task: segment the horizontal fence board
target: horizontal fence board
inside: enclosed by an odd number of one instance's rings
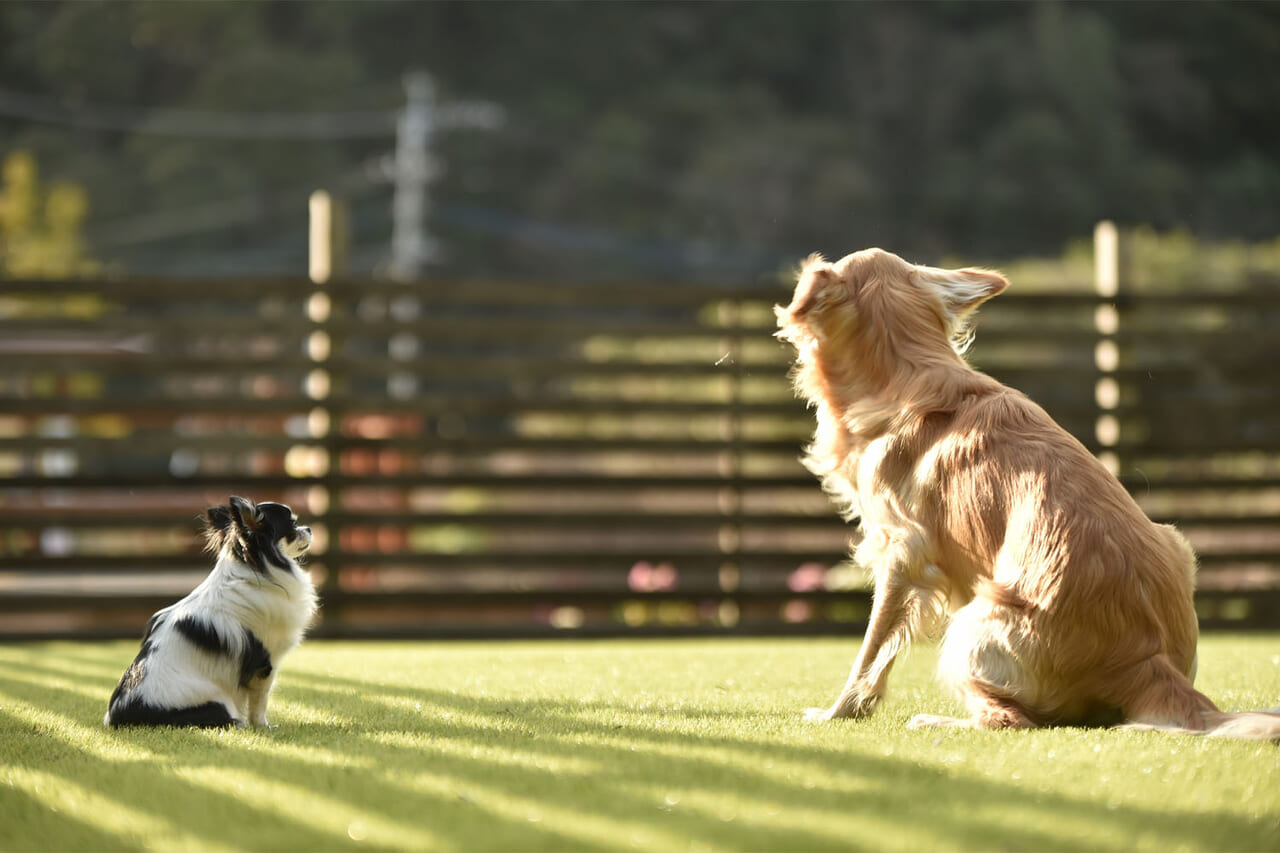
[[[734,525],[762,528],[778,527],[801,528],[807,525],[847,526],[846,522],[834,515],[816,516],[800,511],[777,510],[754,512],[737,510],[661,512],[638,510],[607,512],[551,508],[540,510],[514,510],[486,508],[477,510],[394,512],[352,512],[330,511],[323,516],[327,525],[434,526],[449,524],[468,525],[497,529],[536,526],[544,529],[592,527],[658,529],[700,529]],[[157,527],[187,526],[192,513],[175,514],[117,512],[113,514],[96,509],[77,513],[23,511],[8,514],[0,524],[0,532],[39,531],[49,529],[98,529],[103,531]],[[1154,522],[1185,527],[1206,526],[1217,528],[1273,527],[1280,537],[1280,514],[1228,514],[1216,513],[1164,515],[1152,513],[1151,517]]]
[[[76,477],[61,485],[59,478],[37,477],[0,478],[0,507],[8,506],[6,495],[12,492],[48,491],[59,494],[59,501],[69,486],[78,494],[89,494],[121,488],[133,491],[148,487],[158,493],[195,490],[219,493],[251,481],[257,488],[275,492],[285,488],[303,488],[311,486],[330,486],[338,489],[372,485],[391,490],[491,488],[505,490],[542,489],[551,492],[566,491],[614,491],[620,489],[646,489],[679,490],[720,488],[756,490],[814,488],[817,480],[797,464],[795,475],[724,475],[651,473],[641,472],[625,478],[604,477],[597,474],[521,474],[489,473],[425,475],[376,474],[365,477],[339,475],[319,477],[306,477],[221,474],[168,479],[159,484],[154,477],[105,476],[98,478]],[[19,506],[15,504],[7,510],[12,513],[28,512],[43,515],[54,511],[41,506]],[[120,511],[129,511],[122,504]]]
[[[846,556],[840,551],[810,548],[723,551],[711,544],[703,547],[675,547],[662,545],[660,540],[640,551],[630,543],[610,549],[566,549],[549,547],[534,550],[515,546],[463,553],[446,551],[340,551],[341,559],[365,566],[393,565],[448,567],[461,567],[481,565],[553,567],[627,567],[644,559],[669,562],[688,570],[714,569],[730,562],[768,568],[840,561]],[[194,543],[189,550],[168,553],[108,556],[98,554],[66,556],[38,555],[0,557],[0,571],[31,569],[60,573],[157,570],[172,570],[185,567],[209,571],[212,559],[198,559],[199,545]],[[328,563],[328,554],[314,557],[310,562]]]
[[[595,527],[658,529],[703,529],[729,524],[749,525],[755,527],[795,526],[810,522],[825,522],[829,519],[813,519],[800,514],[726,512],[722,513],[685,511],[677,513],[661,513],[634,511],[601,512],[553,510],[539,511],[489,510],[479,512],[458,511],[454,512],[328,513],[323,517],[328,525],[433,526],[448,524],[462,524],[499,529],[503,528],[537,526],[543,529]],[[87,518],[82,515],[51,514],[37,519],[9,518],[0,523],[0,528],[6,532],[52,528],[106,530],[172,523],[172,516],[127,516],[112,519],[108,528],[100,518]]]

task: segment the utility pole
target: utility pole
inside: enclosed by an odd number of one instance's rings
[[[425,233],[424,223],[427,206],[427,186],[437,169],[429,154],[430,141],[435,129],[434,124],[435,91],[433,82],[426,72],[415,71],[406,74],[403,80],[406,96],[406,104],[397,121],[397,142],[391,169],[394,184],[391,277],[402,281],[416,278],[424,264],[436,254],[437,248]]]
[[[403,82],[407,100],[397,122],[397,138],[395,154],[385,164],[385,170],[394,184],[390,276],[399,281],[413,280],[420,275],[424,265],[438,256],[440,244],[427,233],[426,220],[429,209],[428,189],[431,181],[444,173],[444,165],[430,153],[436,131],[467,128],[492,130],[500,126],[504,118],[502,108],[490,102],[466,101],[442,104],[437,101],[434,82],[427,72],[416,70],[405,74]]]

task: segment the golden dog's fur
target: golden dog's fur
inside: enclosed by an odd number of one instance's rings
[[[866,716],[882,698],[895,657],[910,638],[948,622],[939,666],[944,679],[961,691],[972,718],[915,717],[912,726],[1026,727],[1057,724],[1128,723],[1132,726],[1266,739],[1280,737],[1280,716],[1264,713],[1225,714],[1193,687],[1198,629],[1192,601],[1196,557],[1175,528],[1153,524],[1114,477],[1077,441],[1028,398],[970,367],[963,358],[969,316],[982,302],[1004,290],[1008,282],[996,272],[976,269],[946,270],[910,264],[894,254],[872,248],[830,263],[814,255],[803,266],[791,305],[777,308],[779,336],[796,347],[795,387],[817,412],[817,428],[804,460],[848,517],[860,516],[865,535],[854,558],[875,573],[874,602],[865,638],[845,688],[831,707],[809,712],[816,719]]]

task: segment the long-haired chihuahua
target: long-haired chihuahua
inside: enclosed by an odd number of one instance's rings
[[[247,724],[267,726],[267,705],[282,656],[297,646],[315,614],[318,599],[309,577],[298,561],[312,545],[311,529],[299,526],[291,508],[278,503],[258,503],[232,496],[228,504],[208,508],[203,519],[208,549],[217,557],[212,571],[200,585],[182,600],[156,613],[148,623],[141,648],[111,696],[104,724],[110,726],[158,725],[211,727]]]
[[[911,637],[945,626],[940,673],[966,700],[969,717],[916,716],[912,726],[1027,727],[1061,724],[1126,723],[1130,726],[1254,739],[1280,739],[1280,716],[1273,712],[1224,713],[1194,687],[1199,624],[1192,604],[1196,558],[1185,538],[1172,527],[1154,524],[1108,470],[1029,398],[968,366],[963,356],[972,312],[1008,286],[1001,274],[981,269],[942,269],[912,264],[889,252],[870,248],[831,263],[815,255],[803,265],[790,305],[776,308],[780,336],[796,348],[796,392],[816,410],[817,426],[804,460],[848,518],[859,517],[865,533],[854,558],[874,573],[875,589],[868,629],[847,683],[832,706],[810,712],[815,719],[868,716],[882,699],[894,659]]]

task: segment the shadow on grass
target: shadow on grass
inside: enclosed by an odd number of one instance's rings
[[[267,783],[316,792],[321,804],[336,800],[391,827],[424,826],[443,846],[470,849],[614,849],[636,844],[714,849],[876,850],[901,846],[1055,849],[1095,846],[1072,834],[1078,826],[1120,845],[1140,837],[1151,847],[1266,848],[1275,826],[1229,814],[1194,814],[1130,807],[1110,809],[1098,801],[1033,791],[972,775],[958,777],[906,760],[858,751],[689,731],[699,720],[737,718],[743,731],[766,731],[777,724],[776,713],[685,708],[644,713],[625,703],[557,699],[490,698],[306,672],[285,674],[287,701],[319,717],[338,709],[358,708],[335,725],[289,724],[270,732],[184,733],[126,730],[110,733],[111,742],[146,749],[152,759],[123,761],[98,755],[76,739],[35,732],[30,721],[3,710],[14,734],[51,738],[40,751],[43,771],[95,788],[105,798],[148,813],[208,842],[294,849],[328,849],[355,841],[319,828],[298,809],[200,785],[199,770],[240,772]],[[114,680],[113,658],[82,647],[50,659],[0,664],[0,694],[45,709],[57,709],[68,728],[98,725]],[[362,846],[395,848],[405,843],[369,837]],[[174,763],[195,768],[195,778],[166,771]],[[660,728],[643,724],[660,718],[674,723]]]
[[[430,824],[433,807],[443,800],[452,805],[467,806],[455,796],[414,795],[381,781],[364,743],[353,740],[347,744],[349,763],[330,766],[272,752],[264,759],[258,749],[271,745],[257,739],[279,733],[150,729],[102,729],[101,718],[111,686],[97,677],[90,680],[104,699],[95,703],[93,688],[56,686],[75,671],[58,661],[28,661],[18,671],[12,664],[0,662],[0,733],[37,740],[42,777],[93,788],[99,799],[121,808],[147,813],[168,836],[191,835],[214,845],[232,844],[247,849],[327,850],[344,844],[370,849],[400,849],[404,845],[324,831],[274,802],[257,800],[249,793],[236,796],[201,783],[199,769],[206,766],[213,773],[239,769],[266,781],[273,779],[315,794],[321,809],[335,792],[350,795],[344,802],[354,814],[380,815],[410,831],[421,821]],[[27,795],[58,827],[51,836],[28,812],[17,812],[18,803],[0,805],[0,849],[68,849],[66,841],[88,825],[102,841],[83,849],[134,849],[155,844],[155,840],[110,833],[92,825],[90,816],[49,815],[51,805]],[[97,737],[141,748],[147,759],[106,759],[92,746]],[[527,822],[488,815],[483,819],[490,830],[506,822],[511,839],[526,838],[532,831]],[[543,831],[547,848],[581,848],[574,838]],[[40,711],[51,722],[43,724],[13,710],[15,700]],[[186,777],[169,771],[176,765],[195,772]],[[9,817],[23,817],[23,826],[9,822]],[[454,846],[449,838],[440,837],[441,846]],[[354,831],[359,821],[343,829]]]
[[[323,849],[332,845],[333,837],[316,831],[305,822],[288,820],[267,804],[220,792],[168,772],[173,764],[190,764],[190,753],[156,746],[156,731],[140,731],[124,734],[124,739],[143,749],[147,759],[107,757],[93,747],[94,740],[105,733],[89,727],[101,724],[101,708],[93,722],[84,723],[86,699],[78,692],[43,686],[0,665],[0,731],[8,730],[7,738],[24,737],[37,743],[34,749],[42,776],[93,790],[96,802],[79,815],[44,804],[44,812],[57,811],[51,822],[60,825],[72,823],[70,831],[62,827],[43,844],[37,820],[26,821],[34,828],[28,836],[11,819],[16,806],[4,801],[0,849],[71,849],[79,846],[68,840],[86,826],[111,842],[96,843],[79,849],[132,849],[155,846],[157,840],[138,837],[127,831],[114,833],[92,822],[102,803],[114,810],[131,810],[148,816],[148,831],[159,830],[170,838],[184,835],[225,843],[231,835],[250,848],[269,841],[275,834],[291,848]],[[47,725],[15,710],[15,700],[43,710],[39,716],[53,718]],[[190,731],[191,746],[209,751],[209,733]],[[269,827],[270,833],[245,836],[234,830],[246,826]],[[48,708],[70,709],[72,716],[49,713]]]
[[[105,831],[87,819],[63,814],[55,830],[48,825],[49,803],[40,794],[9,785],[0,801],[3,825],[0,829],[0,848],[8,851],[27,850],[140,851],[146,849],[141,840],[131,841]]]
[[[394,697],[455,712],[448,722],[406,719],[406,730],[480,741],[493,738],[493,727],[458,724],[456,712],[501,721],[514,716],[526,721],[517,730],[518,736],[536,736],[538,749],[568,756],[593,758],[605,767],[624,768],[634,760],[636,741],[649,746],[645,775],[678,790],[682,779],[709,779],[730,798],[747,793],[754,801],[775,803],[783,809],[857,816],[881,827],[897,825],[931,836],[934,844],[944,846],[965,840],[983,848],[1062,849],[1080,845],[1072,826],[1106,827],[1105,834],[1115,839],[1145,837],[1163,848],[1192,846],[1219,850],[1224,843],[1247,846],[1247,839],[1275,835],[1274,822],[1253,821],[1229,814],[1186,814],[1130,807],[1111,808],[1099,802],[1038,792],[977,777],[958,779],[933,768],[879,755],[838,753],[807,746],[584,722],[584,712],[633,713],[631,707],[600,702],[493,700],[419,688],[374,687],[357,680],[299,674],[293,692],[321,705],[336,690],[363,689],[373,702]],[[673,821],[685,837],[742,849],[884,849],[883,838],[834,837],[818,828],[774,830],[749,820],[750,826],[714,826],[708,835],[707,820],[669,812],[663,819]],[[636,781],[617,772],[595,780],[594,785],[615,788],[618,795],[595,805],[620,818],[635,812],[634,798],[627,791]],[[1040,824],[1062,826],[1060,833],[1008,825],[998,813],[1003,811],[1038,815]],[[460,779],[489,777],[475,762],[444,758],[449,772]],[[812,770],[805,779],[785,779],[767,768],[783,762]],[[827,780],[858,776],[857,793],[823,785]],[[654,712],[654,716],[705,717],[696,707]],[[540,780],[537,771],[512,768],[509,776],[532,785]],[[721,749],[728,759],[707,761],[706,748]],[[946,804],[919,798],[916,792],[939,793]],[[769,714],[746,711],[728,716],[770,718]],[[622,737],[620,745],[601,744],[601,740]],[[548,740],[546,731],[561,733]]]

